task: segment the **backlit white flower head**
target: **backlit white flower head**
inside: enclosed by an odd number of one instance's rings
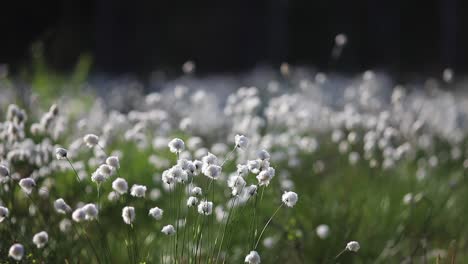
[[[47,232],[43,231],[41,231],[33,236],[33,242],[37,247],[38,248],[43,248],[47,243],[49,238]]]
[[[91,148],[95,146],[99,143],[99,137],[97,135],[91,134],[86,134],[83,139],[86,144],[89,148]]]
[[[146,186],[135,184],[131,187],[131,195],[135,197],[145,197],[146,190],[147,190]]]
[[[72,214],[72,219],[76,222],[81,222],[85,220],[86,216],[86,215],[85,211],[81,208],[77,208]]]
[[[82,211],[83,210],[85,214],[85,218],[86,220],[90,220],[97,219],[98,215],[98,209],[96,205],[91,203],[88,203],[82,207]]]
[[[185,171],[179,166],[177,165],[168,170],[168,175],[170,176],[176,180],[178,182],[184,183],[185,182],[188,180],[188,176],[186,171]]]
[[[230,176],[228,180],[228,187],[232,189],[232,195],[234,196],[238,195],[242,191],[246,184],[246,182],[243,177],[235,175],[231,176]]]
[[[263,160],[269,160],[270,158],[270,154],[265,150],[261,150],[257,152],[257,155],[258,159]]]
[[[59,213],[61,214],[65,214],[72,211],[71,207],[63,200],[65,199],[60,198],[56,200],[55,199],[54,206],[55,210]]]
[[[203,166],[206,167],[209,165],[216,165],[218,164],[218,160],[216,156],[213,154],[209,152],[208,151],[207,155],[206,155],[202,158]]]
[[[192,163],[195,168],[194,172],[193,170],[193,175],[199,175],[201,173],[203,166],[203,162],[199,160],[194,160]]]
[[[94,172],[93,173],[91,177],[91,180],[97,184],[100,184],[106,181],[108,177],[106,175],[102,174],[100,170],[98,170]]]
[[[121,195],[127,193],[128,189],[128,184],[126,180],[122,178],[116,178],[112,183],[112,187],[115,191]]]
[[[243,262],[250,264],[257,264],[261,263],[261,259],[260,256],[257,251],[250,251],[250,253],[245,257],[245,261]]]
[[[317,226],[316,231],[317,236],[322,239],[326,239],[329,236],[330,230],[329,226],[324,224],[320,224],[322,225]]]
[[[0,223],[3,222],[6,217],[8,217],[9,213],[9,212],[8,208],[1,206],[0,207]]]
[[[247,165],[241,164],[237,164],[237,172],[238,176],[244,177],[248,175],[249,171],[249,169]]]
[[[63,160],[67,158],[67,150],[63,148],[57,148],[56,151],[56,158],[59,160]]]
[[[202,189],[199,187],[193,187],[190,193],[192,194],[190,195],[201,196],[202,194]]]
[[[7,167],[4,165],[0,165],[0,177],[8,177],[10,175],[10,171],[9,171],[8,167]]]
[[[196,197],[192,196],[190,196],[187,200],[187,205],[188,207],[192,207],[196,205],[198,203],[198,199]]]
[[[285,192],[282,196],[282,202],[289,207],[292,207],[297,203],[298,199],[298,195],[294,192],[288,191],[290,192]]]
[[[204,175],[208,177],[208,178],[215,179],[219,177],[221,173],[221,167],[217,165],[210,165],[205,169],[204,174]]]
[[[346,246],[346,250],[354,252],[357,252],[360,248],[360,244],[356,241],[350,241]]]
[[[117,156],[109,156],[106,160],[106,164],[114,168],[118,169],[120,168],[120,164],[119,159]]]
[[[98,171],[106,177],[112,176],[111,175],[113,171],[112,172],[112,167],[106,164],[101,164],[97,170]]]
[[[248,138],[243,135],[236,135],[235,137],[235,141],[236,147],[242,149],[246,149],[248,145],[249,141]]]
[[[185,149],[185,145],[184,141],[178,138],[174,138],[168,143],[168,147],[169,147],[171,152],[174,153],[179,153]]]
[[[123,221],[127,224],[132,224],[135,219],[135,211],[134,207],[128,206],[127,206],[122,209],[122,215]]]
[[[246,162],[248,163],[247,164],[249,171],[255,174],[258,174],[260,171],[262,163],[261,160],[250,160]]]
[[[152,217],[156,220],[158,220],[162,219],[164,211],[158,207],[154,207],[149,210],[149,214],[148,215]]]
[[[204,200],[203,201],[202,200],[198,206],[198,212],[203,215],[210,215],[212,214],[213,204],[214,203]]]
[[[256,177],[258,181],[259,185],[260,186],[264,186],[262,185],[268,186],[270,182],[270,181],[274,175],[274,169],[272,170],[264,170],[259,173]]]
[[[23,258],[24,252],[24,248],[21,244],[17,243],[15,244],[14,244],[10,247],[8,256],[12,258],[17,261],[19,261]]]
[[[174,225],[167,225],[163,227],[161,231],[163,233],[166,235],[171,235],[175,234],[176,231],[174,227],[172,226]]]
[[[173,184],[176,180],[173,176],[172,172],[171,174],[171,169],[169,169],[164,171],[163,170],[162,177],[162,181],[167,184]]]
[[[35,180],[31,178],[24,178],[19,181],[19,184],[22,189],[26,194],[30,194],[32,191],[32,190],[36,185]]]

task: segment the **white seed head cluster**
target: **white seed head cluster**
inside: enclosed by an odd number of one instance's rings
[[[147,188],[147,187],[142,185],[134,184],[131,188],[131,194],[132,196],[141,198],[145,197],[146,192]]]
[[[19,184],[21,188],[25,193],[29,195],[32,191],[36,184],[35,180],[31,178],[24,178],[19,181]]]
[[[129,225],[133,223],[135,219],[135,208],[130,206],[127,206],[122,209],[122,216],[124,223],[129,224]]]
[[[63,200],[65,199],[60,198],[56,200],[55,199],[54,206],[55,210],[59,213],[62,214],[66,214],[72,211],[71,207]]]
[[[174,153],[179,153],[181,152],[185,149],[185,145],[184,141],[178,138],[173,138],[168,144],[168,146],[171,152]]]
[[[257,251],[250,251],[250,252],[245,258],[244,262],[250,264],[257,264],[261,263],[261,259],[260,256]]]
[[[93,134],[88,134],[83,137],[83,139],[84,143],[90,148],[92,148],[97,145],[99,144],[99,137],[97,135]]]
[[[33,240],[32,240],[34,244],[35,244],[37,248],[43,248],[47,243],[49,239],[48,233],[44,231],[41,231],[33,236]]]
[[[190,207],[196,206],[198,202],[198,198],[193,196],[190,196],[187,200],[187,206]]]
[[[23,257],[25,252],[24,249],[23,245],[17,243],[15,244],[14,244],[10,247],[8,255],[10,257],[17,261],[21,261]]]
[[[149,214],[147,214],[156,220],[161,220],[163,216],[164,211],[162,211],[164,210],[158,207],[154,207],[149,210]]]
[[[213,211],[213,203],[205,200],[204,200],[200,202],[198,206],[198,213],[204,215],[211,215]]]
[[[114,191],[121,195],[127,193],[128,191],[128,184],[126,180],[122,178],[116,178],[112,183],[112,187]]]
[[[359,242],[355,241],[350,241],[346,246],[346,250],[354,252],[356,252],[360,249],[360,245]]]
[[[176,233],[176,231],[173,225],[167,225],[162,228],[161,232],[166,235],[172,235]]]
[[[9,216],[9,212],[8,208],[1,206],[0,207],[0,223],[4,221],[6,217],[7,218]]]
[[[67,150],[63,148],[57,148],[56,151],[56,158],[59,160],[63,160],[67,158]]]
[[[236,135],[235,138],[235,143],[236,147],[242,149],[246,149],[248,146],[249,141],[248,138],[243,135]]]
[[[290,207],[294,207],[298,200],[298,195],[294,192],[288,191],[290,192],[285,192],[282,196],[282,201],[286,206]]]
[[[96,205],[90,203],[76,209],[72,214],[72,219],[76,222],[89,221],[97,219],[98,215],[98,209]]]
[[[117,156],[109,156],[106,160],[106,164],[112,167],[113,168],[118,169],[120,168],[120,164],[119,159]]]

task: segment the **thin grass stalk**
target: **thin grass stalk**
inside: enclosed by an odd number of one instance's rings
[[[276,210],[267,222],[263,228],[259,236],[255,245],[254,249],[256,249],[262,237],[264,232],[276,214],[277,214],[284,204],[282,202],[281,204]]]

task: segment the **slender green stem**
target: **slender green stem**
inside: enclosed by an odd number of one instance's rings
[[[336,260],[343,254],[348,250],[346,248],[344,249],[337,255],[336,255],[334,259]]]
[[[265,225],[261,232],[255,245],[254,249],[256,249],[260,241],[263,234],[267,227],[274,217],[282,207],[283,205],[283,203],[281,203],[281,204],[276,210]]]
[[[223,166],[230,158],[232,154],[236,151],[237,147],[237,144],[228,154],[223,161],[220,166],[223,167]]]
[[[76,176],[78,182],[82,182],[81,181],[77,172],[72,163],[68,157],[66,157],[66,159],[70,165],[74,172]]]

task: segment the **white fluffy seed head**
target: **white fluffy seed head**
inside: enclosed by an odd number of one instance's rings
[[[356,252],[360,249],[360,245],[359,242],[355,241],[350,241],[346,246],[346,250],[354,252]]]
[[[206,167],[209,165],[214,165],[218,164],[218,160],[216,156],[213,154],[209,152],[208,152],[202,159],[203,166]]]
[[[96,205],[91,203],[89,203],[82,207],[82,208],[85,214],[85,218],[86,220],[90,220],[97,219],[98,215],[98,209]]]
[[[121,195],[127,193],[128,189],[128,184],[126,180],[122,178],[116,178],[112,183],[112,187],[117,193]]]
[[[16,261],[20,261],[23,257],[24,253],[24,248],[21,244],[17,243],[11,246],[9,250],[9,257],[10,257],[16,260]]]
[[[202,195],[202,189],[199,187],[193,187],[191,191],[191,195],[200,196]]]
[[[163,233],[166,235],[171,235],[175,234],[176,231],[174,227],[172,226],[174,225],[167,225],[163,227],[161,231]]]
[[[185,149],[185,145],[184,141],[179,138],[174,138],[168,143],[168,147],[169,147],[171,152],[174,153],[179,153]]]
[[[294,192],[288,191],[290,192],[285,192],[282,196],[282,202],[289,207],[292,207],[297,203],[298,199],[298,195]]]
[[[49,238],[47,232],[43,231],[41,231],[33,236],[33,242],[37,247],[38,248],[43,248],[47,243]]]
[[[237,172],[238,176],[244,177],[248,175],[249,171],[248,166],[243,164],[237,164]]]
[[[263,160],[269,160],[270,158],[270,154],[265,150],[261,150],[257,152],[257,155],[258,159]]]
[[[72,210],[70,206],[63,200],[65,199],[59,198],[54,203],[54,207],[57,212],[61,214],[65,214],[71,211]]]
[[[204,200],[203,201],[202,200],[198,206],[198,210],[199,214],[206,215],[210,215],[212,214],[213,204],[214,203]]]
[[[158,207],[154,207],[149,210],[149,214],[148,215],[152,217],[156,220],[158,220],[162,219],[164,211],[162,211],[164,210]]]
[[[147,187],[142,185],[134,184],[131,188],[131,195],[135,197],[141,197],[139,198],[145,197],[145,192],[146,194]]]
[[[111,175],[113,171],[112,172],[112,167],[106,164],[101,164],[98,169],[99,172],[105,176],[108,177]]]
[[[9,213],[9,212],[8,208],[1,206],[0,207],[0,222],[3,222],[6,217],[8,217]]]
[[[325,239],[329,236],[330,232],[330,229],[328,225],[322,224],[318,226],[317,225],[316,232],[317,236],[321,239]]]
[[[86,216],[86,215],[85,211],[81,208],[76,209],[72,214],[72,217],[73,221],[77,222],[81,222],[85,220]]]
[[[196,197],[192,196],[190,196],[187,200],[187,205],[188,207],[192,207],[196,205],[198,203],[198,199]]]
[[[260,256],[257,251],[250,251],[250,253],[245,257],[245,261],[243,262],[250,264],[257,264],[261,263],[261,259]]]
[[[107,177],[103,174],[102,174],[100,170],[98,170],[94,172],[91,177],[91,180],[97,184],[100,184],[106,181],[107,179]]]
[[[128,206],[127,206],[122,209],[122,217],[124,222],[129,225],[133,223],[135,219],[135,211],[134,207]]]
[[[32,190],[36,185],[35,180],[31,178],[24,178],[19,181],[19,184],[22,189],[26,194],[30,194],[32,191]]]
[[[99,143],[99,137],[97,135],[91,134],[86,134],[83,139],[86,145],[90,148],[94,147],[95,146]]]
[[[267,170],[262,170],[256,177],[258,181],[259,185],[260,186],[268,186],[272,178],[272,174]]]
[[[8,177],[10,175],[10,171],[9,171],[8,167],[7,167],[4,165],[0,165],[0,177]]]
[[[206,176],[212,179],[216,179],[220,176],[221,172],[221,167],[217,165],[210,165],[205,169],[204,174]]]
[[[236,135],[235,138],[235,143],[236,147],[242,149],[246,149],[248,146],[249,141],[248,138],[243,135]]]
[[[67,150],[63,148],[57,148],[56,151],[56,158],[59,160],[63,160],[67,158]]]
[[[106,160],[106,164],[114,168],[118,169],[120,168],[120,164],[119,159],[117,156],[109,156]]]

